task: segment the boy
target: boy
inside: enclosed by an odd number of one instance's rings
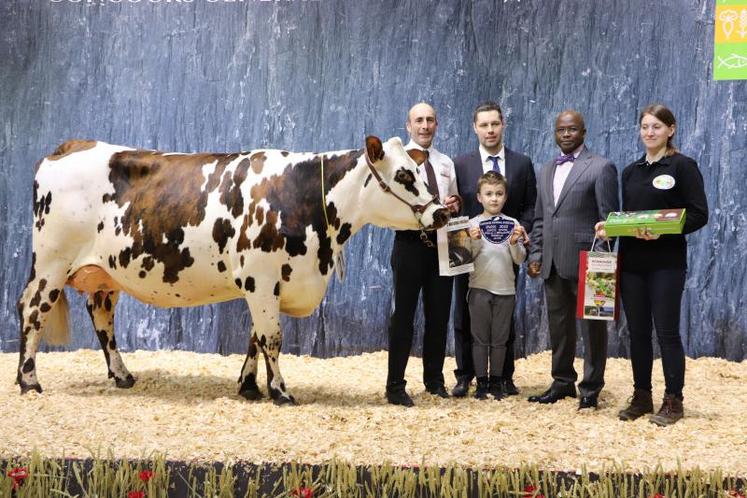
[[[513,264],[520,264],[526,259],[526,251],[520,240],[528,238],[525,230],[516,219],[500,214],[507,199],[507,181],[500,173],[489,171],[479,178],[477,188],[477,198],[485,211],[470,220],[470,236],[473,240],[475,270],[469,276],[468,306],[471,318],[471,333],[473,337],[472,352],[477,380],[476,399],[487,399],[489,393],[498,401],[504,397],[501,375],[506,354],[506,348],[515,301],[515,281]]]

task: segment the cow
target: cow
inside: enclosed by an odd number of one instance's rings
[[[22,394],[32,390],[42,391],[36,372],[35,358],[42,336],[50,345],[69,342],[68,305],[64,290],[66,285],[88,294],[87,309],[105,356],[109,376],[119,388],[130,388],[135,381],[118,352],[114,332],[114,312],[122,291],[142,302],[161,307],[185,307],[245,298],[252,318],[247,355],[238,380],[240,396],[252,401],[264,397],[255,380],[259,351],[266,362],[268,394],[276,404],[296,404],[280,373],[278,357],[281,346],[280,312],[297,317],[310,315],[323,299],[337,256],[349,238],[368,223],[395,229],[432,230],[446,225],[450,212],[429,193],[416,168],[426,159],[422,151],[406,151],[397,136],[384,143],[371,135],[362,149],[320,153],[294,153],[282,150],[259,150],[237,153],[166,153],[86,140],[67,141],[37,164],[33,192],[32,262],[29,280],[19,300],[20,352],[17,379]]]

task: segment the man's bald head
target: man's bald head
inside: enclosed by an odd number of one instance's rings
[[[412,106],[408,113],[406,126],[410,139],[425,149],[430,148],[437,126],[436,112],[433,107],[426,103],[422,102]]]
[[[555,136],[556,142],[564,154],[568,154],[573,152],[579,148],[584,142],[585,136],[585,125],[583,117],[578,111],[572,110],[565,110],[560,113],[556,119],[555,126]]]

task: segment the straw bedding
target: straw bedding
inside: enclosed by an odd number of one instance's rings
[[[526,396],[542,391],[549,383],[550,354],[546,352],[517,362],[516,380],[523,394],[505,400],[439,399],[425,393],[420,378],[422,368],[420,360],[412,357],[408,369],[408,389],[417,404],[411,410],[388,405],[383,395],[388,355],[384,352],[328,360],[282,355],[281,366],[286,382],[300,404],[295,407],[276,407],[268,400],[250,403],[237,395],[237,378],[243,362],[243,355],[224,356],[177,351],[137,352],[122,355],[138,382],[132,390],[117,389],[107,377],[103,353],[85,350],[69,353],[40,353],[37,358],[38,372],[45,393],[21,396],[14,382],[17,354],[0,353],[0,413],[3,425],[0,441],[0,456],[23,455],[35,449],[50,457],[89,457],[98,452],[103,456],[142,458],[155,452],[183,461],[320,462],[335,458],[357,464],[390,463],[398,465],[448,465],[454,463],[483,468],[536,464],[546,469],[598,471],[619,464],[630,470],[649,470],[660,464],[665,470],[688,469],[720,469],[731,475],[747,475],[744,454],[747,443],[747,369],[744,364],[709,358],[687,361],[686,418],[670,428],[658,428],[644,419],[621,423],[615,416],[632,391],[629,361],[610,358],[598,412],[577,413],[577,400],[566,399],[554,405],[540,406],[526,402]],[[660,362],[654,365],[654,397],[659,400],[664,390]],[[449,387],[453,382],[453,359],[449,358],[445,367]],[[264,367],[260,364],[260,387],[264,384]]]

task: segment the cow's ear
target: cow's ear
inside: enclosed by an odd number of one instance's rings
[[[378,161],[384,158],[384,152],[383,145],[381,141],[378,137],[374,136],[367,136],[366,139],[366,146],[367,154],[370,160],[374,162]]]
[[[425,162],[425,161],[427,157],[424,151],[417,149],[409,149],[411,150],[407,150],[408,155],[416,162],[416,164],[420,165]]]

